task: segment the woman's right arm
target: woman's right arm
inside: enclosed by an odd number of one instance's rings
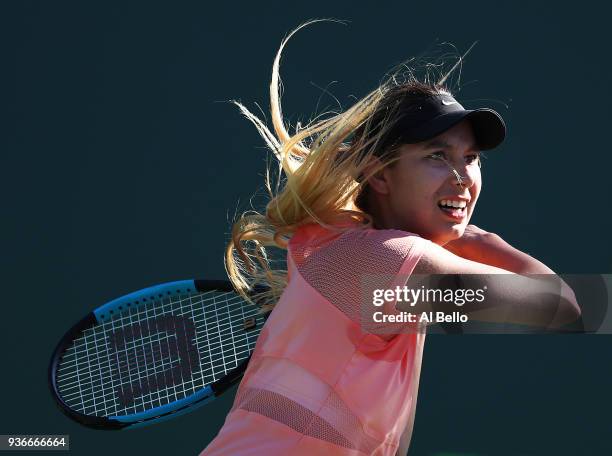
[[[580,317],[581,312],[572,289],[549,268],[537,260],[513,247],[496,234],[486,232],[470,224],[463,238],[451,242],[444,247],[429,242],[425,251],[412,273],[418,283],[412,280],[412,287],[422,285],[433,288],[441,286],[459,287],[465,290],[484,290],[484,302],[467,302],[458,309],[451,303],[447,304],[446,312],[459,311],[475,320],[495,322],[502,322],[557,328],[573,322]],[[429,302],[420,302],[409,308],[400,304],[397,309],[413,312],[428,311],[432,310]],[[410,278],[406,286],[411,286]],[[458,280],[446,280],[449,277]]]

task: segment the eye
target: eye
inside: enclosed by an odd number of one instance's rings
[[[478,162],[479,158],[480,158],[480,154],[471,154],[466,156],[466,159],[469,165],[473,163]]]
[[[437,151],[428,155],[427,158],[429,158],[435,160],[444,160],[444,152],[442,151]]]

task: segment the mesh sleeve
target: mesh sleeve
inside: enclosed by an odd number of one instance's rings
[[[364,294],[371,288],[387,288],[395,285],[398,274],[410,275],[422,253],[424,244],[430,242],[414,234],[397,230],[352,230],[339,235],[336,239],[317,245],[312,242],[294,242],[290,244],[290,253],[298,270],[305,280],[327,300],[354,322],[359,323]]]

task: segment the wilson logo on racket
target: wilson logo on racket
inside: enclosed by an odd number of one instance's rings
[[[189,319],[181,316],[170,315],[150,320],[146,325],[139,323],[118,330],[112,333],[110,339],[112,351],[116,352],[117,360],[114,375],[118,378],[131,378],[130,371],[130,364],[135,365],[138,369],[138,362],[131,364],[130,359],[141,360],[141,364],[152,373],[138,371],[134,373],[134,379],[128,384],[121,384],[115,387],[115,393],[121,405],[128,407],[134,404],[136,397],[141,397],[152,392],[174,385],[174,379],[180,378],[185,379],[191,378],[192,372],[198,370],[200,363],[197,348],[194,344],[195,336],[195,324]],[[148,343],[139,343],[147,339]]]
[[[210,402],[239,381],[243,374],[265,319],[257,307],[242,300],[227,281],[188,280],[163,284],[138,291],[112,301],[94,310],[66,333],[53,353],[49,369],[49,384],[57,404],[66,415],[82,424],[93,428],[120,429],[146,425],[175,417]]]

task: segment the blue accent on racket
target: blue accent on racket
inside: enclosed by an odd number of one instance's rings
[[[233,289],[229,281],[184,280],[161,284],[131,293],[100,306],[72,327],[62,338],[53,353],[49,368],[49,384],[56,403],[66,415],[83,425],[97,429],[130,429],[174,418],[209,403],[241,379],[266,318],[256,306],[243,300]]]

